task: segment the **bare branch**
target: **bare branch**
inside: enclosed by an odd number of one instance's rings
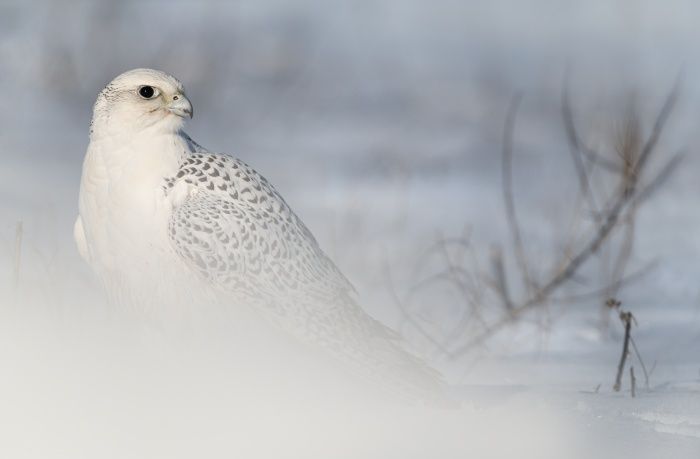
[[[665,184],[667,180],[671,177],[683,160],[685,156],[682,152],[674,155],[661,169],[653,180],[638,191],[634,199],[634,206],[638,206],[652,195],[658,189]]]
[[[575,126],[572,112],[569,101],[568,86],[568,79],[563,86],[562,93],[562,116],[564,120],[569,144],[569,148],[571,153],[578,177],[581,193],[588,203],[591,210],[596,214],[598,207],[591,187],[590,180],[583,161],[580,142]]]
[[[495,321],[481,333],[466,342],[452,353],[453,357],[461,355],[510,323],[513,317],[543,303],[563,284],[574,277],[583,264],[598,251],[624,216],[626,209],[635,205],[640,195],[638,191],[638,182],[650,157],[654,151],[666,122],[675,104],[677,97],[678,84],[676,83],[663,105],[649,137],[641,149],[630,174],[629,168],[622,176],[622,187],[611,203],[599,218],[597,227],[588,240],[552,277],[520,304],[508,309],[509,314]],[[515,98],[505,122],[503,156],[504,198],[506,205],[508,220],[514,242],[516,259],[526,280],[529,280],[529,276],[516,215],[512,187],[512,135],[519,98]],[[663,183],[675,168],[679,160],[673,158],[650,183],[650,187],[645,187],[642,191],[644,198],[657,188],[659,183]],[[628,249],[622,248],[615,275],[622,279],[624,265],[628,256]],[[628,160],[633,157],[635,149],[629,144],[624,152]]]
[[[641,364],[645,379],[645,389],[648,391],[650,387],[649,384],[649,380],[650,372],[647,372],[647,371],[646,367],[633,338],[630,335],[630,341],[632,345],[632,347],[639,362]],[[653,367],[652,370],[653,372]]]
[[[679,75],[674,83],[672,89],[667,97],[663,106],[656,119],[650,136],[642,149],[639,159],[636,165],[636,169],[638,173],[642,171],[657,144],[666,123],[676,104],[679,92],[681,80],[681,75]]]
[[[617,371],[615,382],[613,388],[614,391],[620,391],[622,376],[627,357],[629,354],[629,343],[633,317],[630,312],[620,311],[620,318],[624,325],[625,329],[625,334],[623,344],[623,349]]]
[[[657,265],[657,261],[655,261],[650,263],[638,270],[626,276],[621,277],[610,283],[598,289],[583,293],[561,297],[554,297],[550,300],[557,303],[569,303],[588,300],[605,296],[609,297],[615,295],[610,295],[611,292],[619,291],[619,289],[629,284],[638,280],[646,275],[654,269]]]
[[[502,251],[495,247],[492,250],[492,254],[491,258],[496,282],[496,290],[503,302],[504,306],[508,311],[512,311],[514,307],[513,303],[510,297],[505,271],[503,264]]]
[[[395,304],[402,315],[402,318],[414,326],[417,331],[440,351],[444,354],[449,355],[449,351],[443,347],[441,343],[430,334],[419,322],[415,320],[411,314],[407,312],[402,301],[399,298],[395,290],[390,268],[388,265],[385,265],[385,273],[392,298],[394,300]]]
[[[618,174],[622,171],[622,167],[617,163],[604,157],[603,155],[595,150],[589,146],[585,145],[579,138],[578,140],[579,147],[581,152],[591,165],[597,165],[609,172]]]
[[[518,94],[513,97],[510,104],[507,115],[503,133],[502,168],[502,187],[507,219],[513,243],[516,260],[520,270],[525,285],[529,292],[535,286],[531,277],[523,245],[521,233],[516,211],[513,189],[513,176],[512,172],[513,156],[513,137],[518,109],[522,100],[522,96]]]

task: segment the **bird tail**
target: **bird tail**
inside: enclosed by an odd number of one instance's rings
[[[367,315],[355,303],[354,305],[341,309],[346,312],[355,311],[361,312],[344,318],[345,326],[335,327],[332,341],[326,337],[322,341],[332,344],[330,349],[343,360],[350,364],[353,370],[364,378],[371,381],[377,386],[406,400],[444,407],[454,407],[457,403],[449,397],[446,383],[439,372],[422,359],[409,351],[400,335]],[[347,326],[350,322],[355,326]]]

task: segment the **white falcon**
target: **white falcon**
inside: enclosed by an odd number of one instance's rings
[[[153,313],[195,302],[192,285],[183,281],[194,278],[211,297],[224,298],[233,307],[251,307],[268,320],[301,339],[329,350],[332,354],[365,368],[369,374],[395,375],[396,384],[434,389],[441,385],[433,372],[402,348],[395,334],[365,313],[352,298],[354,288],[321,249],[309,230],[265,177],[241,161],[230,156],[208,152],[182,131],[185,119],[192,117],[193,109],[179,80],[157,70],[135,69],[118,76],[101,91],[95,103],[89,144],[83,166],[78,215],[73,234],[82,257],[92,266],[113,302],[136,310]]]

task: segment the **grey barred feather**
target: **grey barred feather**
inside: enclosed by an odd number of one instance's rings
[[[208,153],[195,153],[187,157],[174,177],[165,178],[166,193],[181,181],[195,189],[173,213],[169,226],[170,236],[179,254],[189,261],[205,277],[227,291],[257,291],[276,296],[294,295],[302,293],[312,296],[320,302],[335,302],[349,295],[354,290],[350,283],[322,251],[311,233],[267,180],[241,161],[227,156]]]
[[[206,153],[200,148],[198,152],[187,156],[175,176],[166,178],[164,186],[166,193],[184,183],[194,189],[174,211],[169,223],[169,235],[177,253],[205,279],[244,303],[259,305],[262,313],[279,326],[306,340],[311,341],[363,367],[369,375],[400,376],[402,385],[413,386],[422,379],[423,390],[439,388],[438,375],[402,349],[397,335],[365,313],[352,297],[354,292],[352,285],[322,250],[309,230],[269,182],[244,162],[225,155]]]
[[[339,313],[355,318],[359,325],[383,336],[392,336],[391,332],[365,314],[351,298],[354,292],[352,285],[320,248],[312,234],[268,181],[244,162],[228,156],[201,152],[188,155],[174,177],[166,178],[164,187],[166,192],[176,188],[176,184],[183,183],[195,188],[174,211],[169,223],[169,235],[177,253],[184,259],[203,277],[221,289],[245,300],[265,303],[272,313],[299,322],[298,326],[318,329],[324,321],[330,330]],[[300,310],[292,314],[289,307]]]

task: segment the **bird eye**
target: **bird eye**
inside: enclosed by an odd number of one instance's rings
[[[138,92],[138,93],[142,98],[147,99],[151,99],[156,96],[158,95],[158,91],[154,87],[146,85],[139,87]]]

